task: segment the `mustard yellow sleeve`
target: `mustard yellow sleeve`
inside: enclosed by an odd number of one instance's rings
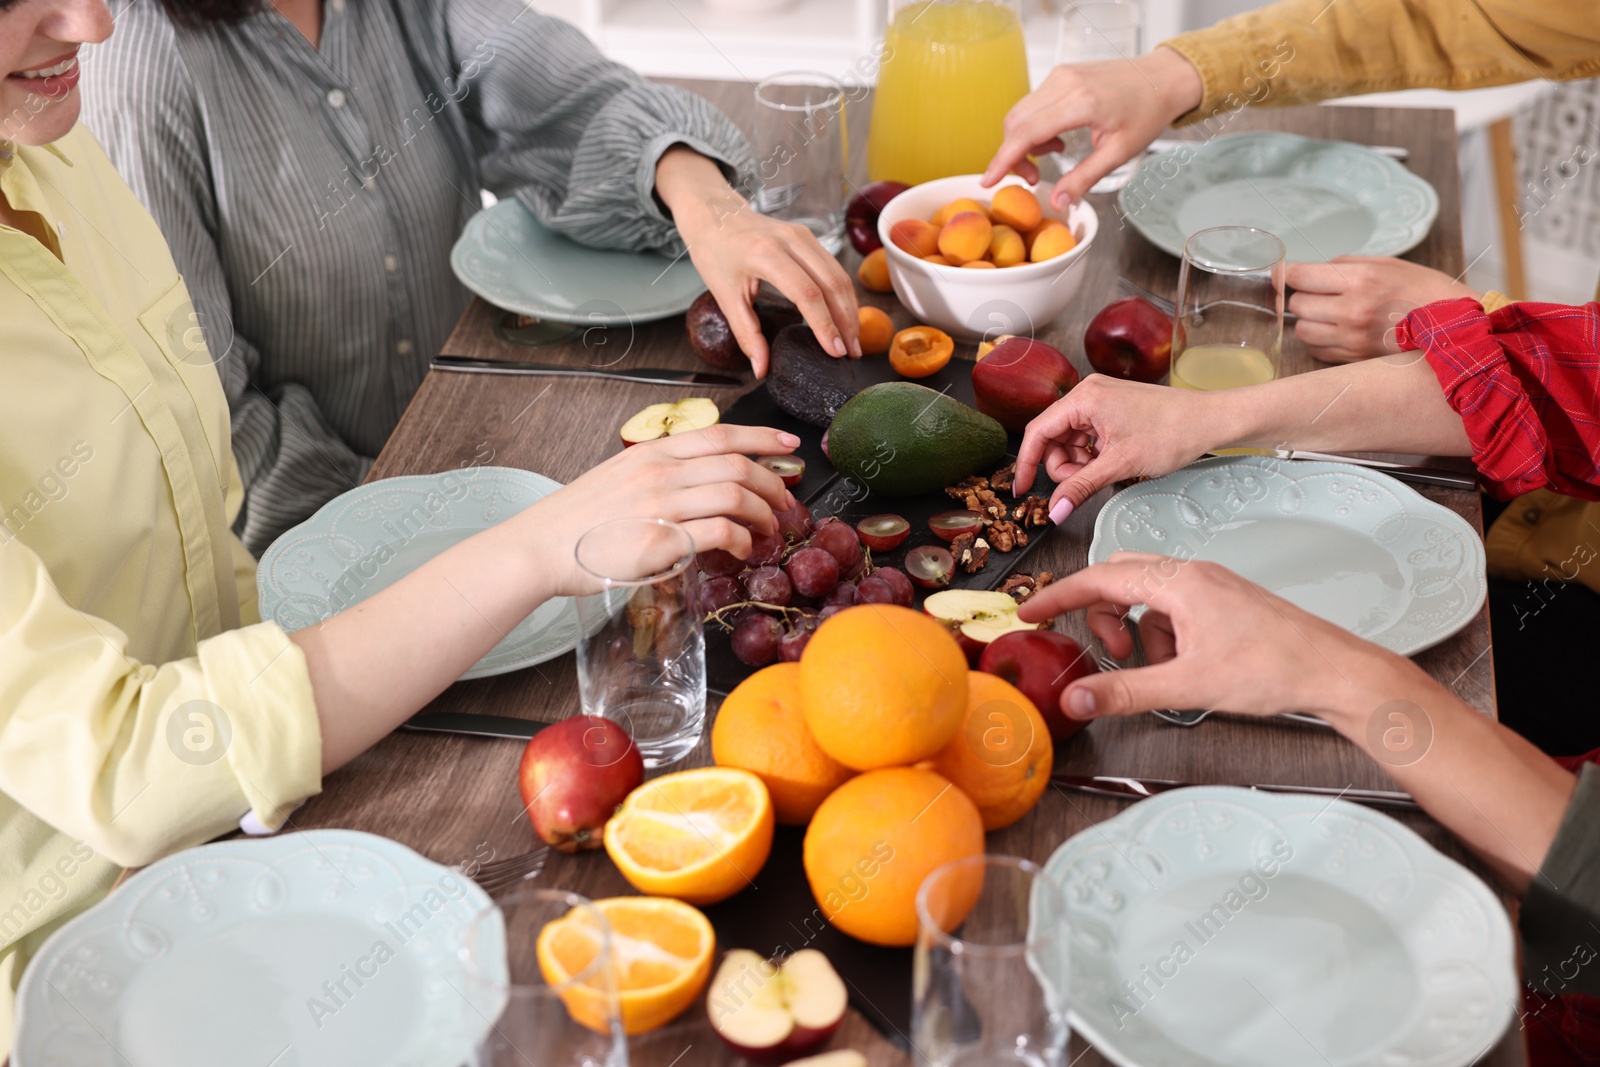
[[[1480,301],[1485,312],[1491,312],[1514,302],[1509,296],[1494,290],[1490,290],[1485,293]]]
[[[1600,8],[1591,0],[1476,0],[1283,0],[1162,43],[1184,55],[1201,74],[1204,87],[1203,103],[1179,122],[1190,123],[1246,105],[1287,106],[1364,93],[1427,87],[1457,90],[1532,80],[1586,78],[1600,73]]]
[[[61,597],[40,558],[18,538],[0,547],[0,790],[57,829],[123,866],[135,866],[226,832],[249,809],[267,826],[278,827],[297,803],[320,790],[321,736],[305,659],[275,624],[257,624],[203,640],[193,658],[157,665],[140,663],[126,655],[126,636],[115,626],[77,611]]]

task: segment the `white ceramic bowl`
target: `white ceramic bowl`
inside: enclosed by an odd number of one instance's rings
[[[1097,213],[1085,200],[1075,204],[1064,218],[1049,206],[1049,186],[1031,187],[1014,175],[989,190],[980,186],[978,174],[937,179],[906,190],[888,203],[878,218],[878,235],[887,252],[888,274],[897,297],[919,322],[938,327],[961,341],[976,341],[1003,334],[1033,336],[1060,314],[1078,291],[1085,273],[1083,263],[1098,231]],[[964,196],[987,202],[1004,185],[1020,185],[1034,193],[1046,218],[1059,218],[1067,224],[1078,243],[1072,250],[1051,260],[992,270],[976,270],[928,263],[897,248],[888,237],[894,223],[911,217],[927,220],[946,203]]]

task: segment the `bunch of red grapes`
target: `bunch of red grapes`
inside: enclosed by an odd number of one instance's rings
[[[779,660],[796,662],[821,621],[857,603],[884,603],[911,607],[914,597],[913,584],[904,571],[890,567],[870,568],[866,549],[889,550],[903,542],[910,528],[899,516],[875,516],[855,527],[830,516],[815,523],[804,503],[796,502],[794,509],[777,513],[778,530],[772,535],[753,534],[753,546],[748,560],[742,560],[723,550],[699,553],[700,604],[703,614],[732,624],[731,646],[738,660],[756,668]],[[729,616],[725,609],[739,608]]]

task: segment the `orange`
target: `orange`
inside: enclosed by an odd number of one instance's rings
[[[889,347],[890,364],[897,373],[909,378],[921,378],[934,374],[948,364],[953,353],[954,343],[949,335],[933,327],[917,326],[902,330],[895,334]]]
[[[984,853],[984,833],[981,817],[973,802],[947,779],[927,769],[894,767],[866,772],[841,786],[820,805],[804,837],[803,864],[810,887],[826,919],[849,935],[876,945],[903,946],[914,943],[918,926],[914,897],[928,874],[948,861]]]
[[[705,767],[656,777],[631,791],[605,826],[604,847],[627,881],[643,893],[674,897],[697,905],[721,901],[748,885],[767,860],[773,840],[774,817],[771,799],[761,779],[747,770],[720,767]]]
[[[722,703],[713,726],[711,740],[713,759],[717,765],[746,769],[761,778],[771,797],[778,824],[804,825],[829,793],[853,775],[852,771],[828,756],[817,744],[806,724],[800,707],[799,686],[800,666],[794,661],[767,666],[740,683]]]
[[[1047,725],[1033,703],[1010,683],[993,675],[973,670],[968,677],[968,705],[962,728],[933,759],[931,769],[948,778],[974,802],[981,814],[984,830],[996,830],[1012,824],[1033,808],[1047,788],[1053,761],[1053,748]]]
[[[829,618],[815,631],[800,658],[800,693],[806,723],[821,749],[846,767],[863,770],[913,763],[936,754],[955,734],[966,712],[968,672],[965,655],[948,629],[932,617],[909,608],[875,603],[854,606]]]
[[[877,307],[861,306],[858,311],[859,336],[862,353],[867,356],[882,353],[890,347],[895,332],[889,315]]]
[[[693,906],[660,897],[616,897],[592,902],[610,926],[614,974],[623,1026],[629,1036],[663,1026],[693,1004],[709,979],[715,939],[709,920]],[[592,965],[601,945],[598,927],[583,910],[575,909],[562,918],[547,923],[538,935],[536,954],[544,979],[553,986],[570,981]],[[558,993],[572,1018],[592,1030],[607,1033],[599,972]]]

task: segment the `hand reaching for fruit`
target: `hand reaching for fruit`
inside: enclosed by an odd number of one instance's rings
[[[657,166],[655,189],[669,209],[693,263],[726,316],[741,349],[747,355],[758,378],[766,375],[769,351],[754,304],[760,284],[765,280],[794,302],[824,350],[838,357],[861,355],[856,296],[849,275],[804,226],[782,222],[762,215],[728,184],[717,164],[681,144],[666,151]]]

